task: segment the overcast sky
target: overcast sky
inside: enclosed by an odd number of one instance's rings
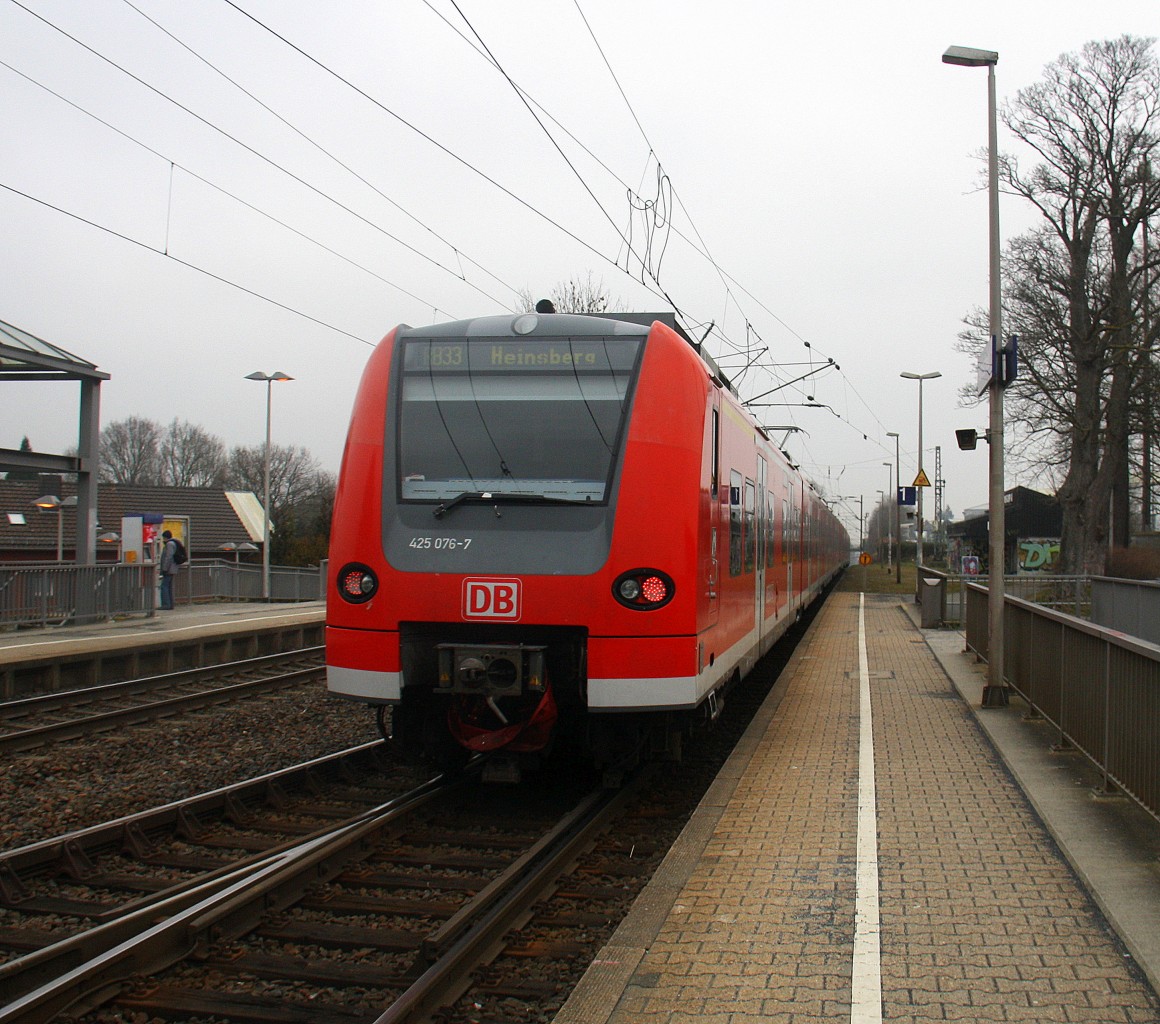
[[[937,444],[953,513],[987,503],[987,451],[958,452],[953,428],[986,425],[986,408],[963,409],[956,398],[974,365],[953,347],[965,314],[987,303],[987,212],[979,159],[986,142],[986,70],[943,66],[940,55],[951,44],[997,50],[999,102],[1040,79],[1045,64],[1091,40],[1160,33],[1158,0],[896,0],[801,3],[761,0],[331,0],[0,0],[0,222],[4,223],[0,318],[98,365],[112,376],[102,389],[102,422],[133,416],[196,422],[231,445],[262,443],[266,394],[246,373],[283,371],[296,379],[274,387],[273,440],[308,448],[324,467],[337,471],[354,391],[372,347],[391,327],[502,313],[570,278],[591,279],[633,311],[679,308],[689,328],[712,329],[706,344],[749,397],[826,366],[765,398],[788,405],[754,410],[760,422],[800,426],[785,447],[829,496],[865,496],[866,511],[887,486],[899,431],[904,484],[917,473],[918,386],[899,372],[943,373],[924,385],[924,468],[933,480]],[[0,446],[61,452],[76,441],[77,385],[0,383]],[[1005,238],[1034,223],[1017,200],[1004,198],[1000,220]],[[1009,469],[1007,484],[1040,482]]]

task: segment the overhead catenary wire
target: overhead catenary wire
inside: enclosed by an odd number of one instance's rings
[[[132,237],[22,191],[0,183],[0,189],[45,207],[121,240],[161,256],[207,277],[301,317],[309,321],[350,338],[364,345],[373,346],[374,342],[370,341],[277,300],[173,255]]]
[[[401,204],[388,195],[372,181],[318,142],[232,77],[141,9],[131,0],[122,0],[122,2],[234,88],[241,92],[291,131],[302,140],[366,186],[410,220],[429,233],[458,257],[467,259],[471,264],[517,296],[518,290],[471,257],[425,222],[410,212]],[[466,282],[466,278],[461,270],[458,276]]]
[[[321,62],[293,44],[245,11],[231,0],[225,0],[228,6],[232,8],[284,43],[352,89],[369,100],[389,115],[397,119],[410,129],[418,132],[421,136],[470,169],[475,173],[479,174],[491,185],[498,188],[544,219],[553,227],[579,243],[602,259],[620,268],[619,261],[615,260],[580,238],[574,233],[564,228],[557,218],[551,217],[537,209],[529,203],[473,166],[468,160],[455,154],[449,149],[436,141],[417,127],[410,123],[338,74]],[[692,220],[684,203],[675,187],[672,192],[673,201],[688,221],[698,241],[692,242],[676,225],[669,225],[672,229],[675,236],[680,238],[689,245],[696,252],[708,261],[720,276],[725,290],[725,308],[727,312],[731,304],[737,306],[739,313],[741,309],[737,300],[737,294],[743,294],[756,301],[760,308],[809,349],[812,355],[816,351],[813,346],[776,314],[772,312],[767,305],[759,300],[747,289],[739,285],[735,278],[726,272],[709,252],[708,248]],[[720,316],[712,328],[714,335],[726,349],[743,353],[745,365],[741,372],[743,376],[751,367],[755,370],[758,365],[758,360],[752,357],[752,351],[749,331],[747,328],[745,344],[740,345],[731,339],[725,327],[725,318]],[[640,119],[632,109],[624,90],[612,71],[611,65],[606,55],[597,41],[597,47],[622,97],[629,108],[638,129],[649,148],[650,157],[654,155],[652,147]],[[658,281],[656,288],[648,288],[651,293],[662,298],[687,319],[689,314],[682,310]],[[870,409],[847,376],[843,372],[841,375],[850,391],[858,398],[867,409]],[[762,371],[770,374],[777,381],[781,380],[776,364],[761,366]],[[452,248],[457,260],[462,256],[460,251],[432,229],[433,236],[439,239],[441,244],[445,244]],[[440,268],[461,280],[466,279],[461,266],[458,270],[444,266]],[[590,33],[594,35],[577,2],[576,6]],[[29,13],[34,13],[22,4],[16,4]],[[792,381],[778,385],[788,387]],[[487,296],[493,301],[498,301],[495,296]],[[431,303],[425,303],[438,309],[438,305]],[[482,272],[490,274],[486,269],[480,266]],[[847,417],[842,417],[844,422],[848,422]],[[134,10],[138,9],[132,5],[128,4]],[[623,243],[623,233],[619,233],[621,238]],[[510,286],[500,282],[505,287],[510,288]],[[467,257],[470,262],[477,266],[471,259]],[[223,191],[228,196],[231,193]],[[750,324],[748,318],[745,323]],[[648,260],[647,254],[644,261]],[[859,432],[866,436],[865,432]],[[606,170],[607,166],[602,164]]]
[[[588,147],[555,118],[525,90],[519,86],[501,66],[480,38],[478,45],[432,5],[431,0],[423,0],[424,4],[469,46],[476,53],[503,76],[529,107],[533,105],[563,131],[604,170],[625,189],[630,196],[635,194],[633,189],[617,175]],[[781,326],[803,344],[812,355],[815,349],[804,337],[737,282],[713,257],[675,187],[671,193],[675,201],[684,214],[697,240],[695,245],[677,226],[672,226],[673,232],[685,242],[714,268],[722,282],[726,295],[726,313],[730,299],[740,307],[732,293],[731,283],[736,284]],[[574,0],[577,11],[619,93],[630,113],[648,149],[649,158],[658,160],[651,141],[632,105],[592,27],[580,6],[578,0]],[[751,358],[749,340],[752,323],[746,318],[746,345],[742,347],[731,341],[727,334],[715,322],[711,329],[726,347],[743,353],[745,364],[737,380],[758,360]],[[762,368],[778,381],[777,367],[784,364],[769,362]],[[869,432],[853,427],[862,437],[867,437]],[[840,368],[831,357],[826,357],[841,374]],[[886,428],[878,420],[878,425],[883,432]],[[680,311],[678,305],[673,301],[673,309]],[[541,119],[537,116],[536,120],[543,127]],[[841,417],[844,422],[850,423],[848,419]],[[842,378],[849,380],[843,372]],[[479,38],[473,27],[472,32]],[[862,400],[867,409],[871,408]],[[719,322],[724,322],[723,316]]]
[[[414,254],[456,277],[460,276],[434,258],[421,252],[385,230],[368,218],[329,195],[320,188],[271,159],[256,148],[245,142],[178,101],[142,78],[28,7],[20,0],[9,1],[39,20],[78,46],[192,117],[199,122],[319,196],[368,226],[402,245]],[[499,301],[465,278],[463,282],[493,301]]]
[[[171,216],[173,203],[173,172],[179,170],[196,180],[354,267],[427,306],[432,304],[374,270],[363,265],[232,192],[176,162],[65,96],[41,83],[1,59],[0,65],[85,115],[154,156],[166,162],[170,169],[167,217]],[[178,260],[171,252],[169,244],[169,222],[167,218],[164,248],[160,249],[142,242],[146,248],[191,267],[190,263]],[[44,201],[25,195],[47,207],[96,227],[101,226]],[[131,240],[117,232],[109,233]],[[443,312],[437,305],[432,307]]]
[[[320,69],[359,95],[462,166],[481,178],[526,209],[602,260],[610,263],[614,262],[608,256],[522,197],[498,181],[361,88],[239,6],[234,0],[221,0],[226,4],[266,31]],[[658,291],[651,289],[660,297],[668,299]]]

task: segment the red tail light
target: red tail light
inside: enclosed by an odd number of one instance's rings
[[[367,566],[357,563],[352,563],[343,567],[340,571],[337,578],[337,588],[342,598],[351,603],[363,603],[370,600],[378,590],[378,580],[373,571]]]
[[[646,568],[631,570],[618,576],[612,587],[613,595],[618,602],[632,610],[652,610],[662,607],[671,600],[675,591],[675,586],[671,577],[658,570]]]

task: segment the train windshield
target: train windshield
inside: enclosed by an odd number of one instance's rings
[[[398,435],[399,494],[404,501],[445,501],[475,494],[548,501],[605,502],[621,444],[643,338],[561,338],[545,339],[408,339],[404,344]]]

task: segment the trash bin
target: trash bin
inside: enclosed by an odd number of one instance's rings
[[[936,628],[941,626],[944,616],[944,604],[946,597],[945,580],[938,577],[922,576],[921,581],[921,628]]]

